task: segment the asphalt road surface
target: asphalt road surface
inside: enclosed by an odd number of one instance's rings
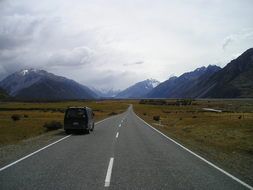
[[[18,189],[27,190],[43,189],[48,190],[52,189],[56,190],[87,189],[157,189],[201,189],[220,189],[224,190],[241,189],[248,189],[253,188],[231,176],[221,171],[167,138],[144,123],[141,119],[136,116],[131,106],[127,111],[119,115],[107,119],[95,125],[95,131],[89,134],[83,135],[74,134],[66,137],[58,142],[30,155],[23,159],[4,168],[0,169],[0,190]]]

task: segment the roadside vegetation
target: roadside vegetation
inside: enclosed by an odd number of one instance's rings
[[[134,104],[134,110],[138,115],[154,127],[158,129],[172,138],[183,144],[187,147],[219,165],[231,172],[236,172],[237,176],[240,175],[243,177],[247,176],[249,181],[253,181],[253,100],[201,100],[196,101],[192,100],[142,100],[138,103]],[[220,111],[221,109],[222,112],[205,111],[203,108],[208,108]]]
[[[52,130],[56,130],[62,128],[65,110],[67,107],[74,106],[87,106],[92,108],[95,114],[95,121],[98,121],[107,117],[123,112],[127,109],[128,105],[126,102],[116,101],[68,101],[64,102],[43,102],[39,103],[19,102],[0,102],[0,147],[7,145],[14,144],[26,139],[37,136]]]

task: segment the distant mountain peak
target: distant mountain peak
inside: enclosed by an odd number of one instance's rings
[[[148,80],[146,81],[159,82],[158,80],[151,78],[145,80]]]
[[[178,78],[177,76],[173,76],[168,79],[169,80],[174,80]]]
[[[53,99],[74,99],[97,98],[96,94],[87,87],[76,82],[70,79],[50,73],[44,70],[35,69],[31,68],[29,69],[24,69],[16,72],[8,76],[0,82],[0,87],[4,89],[7,93],[14,97],[17,97],[23,99],[44,99],[48,100]]]
[[[221,68],[220,67],[216,65],[210,65],[212,64],[208,65],[207,67],[205,66],[200,67],[196,69],[193,71],[191,72],[204,72],[208,70],[209,69],[215,69],[220,70]]]
[[[154,88],[160,84],[160,82],[158,80],[154,79],[150,78],[152,79],[147,79],[143,81],[137,83],[120,92],[116,97],[119,98],[141,98],[145,96],[148,93]]]
[[[197,72],[204,71],[207,69],[205,68],[207,67],[203,66],[201,67],[200,67],[194,70],[193,72]]]
[[[145,80],[146,81],[148,85],[150,85],[154,88],[160,84],[161,83],[157,80],[152,78]]]

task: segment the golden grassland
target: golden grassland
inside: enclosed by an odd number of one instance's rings
[[[214,161],[216,163],[221,165],[232,172],[234,171],[241,176],[248,176],[249,181],[253,181],[253,104],[253,100],[205,100],[201,101],[193,101],[191,105],[184,106],[172,105],[166,105],[134,104],[134,109],[137,114],[153,126],[169,136],[185,145],[187,147],[199,153],[203,156]],[[210,108],[224,110],[220,113],[203,111],[202,108]],[[152,118],[155,116],[160,116],[160,121],[156,121]]]
[[[127,109],[128,105],[126,102],[118,101],[74,101],[70,102],[60,102],[44,103],[46,102],[38,103],[14,102],[0,102],[0,146],[17,143],[22,140],[36,136],[48,132],[43,126],[46,122],[55,121],[60,121],[63,125],[64,112],[67,107],[74,106],[87,106],[92,108],[95,114],[95,122],[110,116],[116,114],[123,112]],[[13,114],[18,114],[21,120],[15,121],[11,118]]]

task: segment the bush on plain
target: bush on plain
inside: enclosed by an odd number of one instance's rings
[[[63,127],[62,123],[57,121],[49,121],[51,122],[47,122],[42,126],[49,130],[55,130],[59,129]]]
[[[13,121],[17,121],[21,119],[21,116],[17,114],[13,114],[11,117]]]

